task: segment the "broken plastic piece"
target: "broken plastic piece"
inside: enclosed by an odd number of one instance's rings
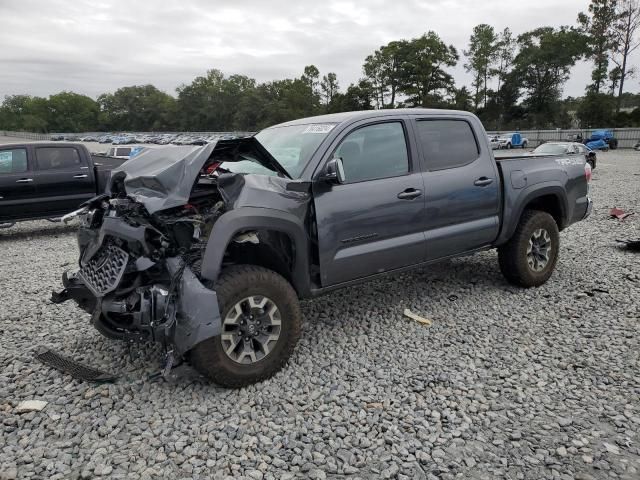
[[[404,309],[403,315],[419,323],[426,325],[430,325],[432,324],[432,320],[423,317],[416,314],[412,312],[408,309]]]
[[[636,252],[640,252],[640,240],[619,240],[617,239],[616,241],[624,245],[623,249],[624,248],[630,251]]]
[[[611,209],[609,213],[611,217],[614,217],[621,221],[630,216],[635,214],[635,212],[626,212],[623,210],[616,207],[615,207]]]
[[[259,244],[259,240],[257,234],[254,232],[246,232],[248,233],[241,234],[235,237],[234,241],[241,244],[246,243]]]
[[[49,402],[38,400],[28,400],[20,402],[16,408],[16,413],[26,413],[36,411],[42,411],[46,406]]]

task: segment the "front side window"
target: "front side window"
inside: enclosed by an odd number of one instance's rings
[[[446,120],[418,120],[417,125],[418,137],[420,141],[428,170],[439,170],[460,167],[468,164],[479,158],[479,148],[470,124],[463,120]]]
[[[351,183],[369,180],[405,175],[409,172],[409,162],[407,146],[403,127],[400,122],[389,122],[362,127],[352,132],[344,138],[334,153],[334,157],[342,158],[346,182]]]
[[[25,149],[20,148],[18,149],[0,150],[0,174],[22,173],[27,171],[27,154]]]
[[[75,148],[61,147],[42,147],[36,149],[36,158],[38,169],[42,170],[61,169],[77,169],[83,165],[77,150]]]
[[[117,155],[120,156],[129,156],[131,152],[131,148],[130,147],[126,147],[124,148],[118,148],[117,152],[118,151]]]

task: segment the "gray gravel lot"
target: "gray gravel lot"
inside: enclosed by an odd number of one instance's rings
[[[521,479],[640,479],[640,256],[617,248],[615,238],[640,238],[640,152],[619,151],[600,154],[591,189],[596,205],[592,217],[562,233],[561,259],[548,285],[527,291],[509,286],[500,276],[494,251],[354,287],[302,304],[305,321],[302,339],[289,365],[271,380],[242,390],[225,390],[205,382],[187,366],[180,366],[169,382],[147,380],[160,364],[160,350],[149,346],[130,359],[125,344],[105,339],[89,326],[89,317],[70,303],[57,306],[48,301],[49,291],[59,288],[59,275],[77,261],[74,235],[69,228],[45,222],[28,222],[0,232],[0,339],[0,478],[213,478],[284,479],[288,478]],[[49,345],[91,365],[124,374],[116,384],[100,386],[79,382],[34,362],[31,351],[38,345]],[[17,403],[31,399],[48,401],[44,411],[17,414]],[[612,206],[639,211],[623,223],[607,218]],[[405,307],[434,320],[429,328],[401,316]]]

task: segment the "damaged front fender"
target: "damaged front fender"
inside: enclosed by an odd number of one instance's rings
[[[172,342],[179,353],[184,353],[190,350],[197,344],[209,338],[219,335],[221,331],[221,321],[217,296],[216,292],[204,286],[188,266],[183,266],[181,259],[171,258],[166,260],[168,269],[174,275],[182,269],[181,279],[178,288],[178,296],[177,315]]]

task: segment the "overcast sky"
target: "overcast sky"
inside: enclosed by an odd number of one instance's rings
[[[338,0],[309,1],[265,0],[147,0],[0,0],[0,98],[8,94],[27,94],[44,96],[64,90],[70,90],[94,97],[122,86],[150,83],[171,94],[175,94],[175,88],[216,67],[227,74],[241,73],[263,81],[300,76],[305,65],[315,64],[323,74],[330,71],[336,72],[342,88],[359,78],[364,58],[380,46],[394,40],[418,36],[429,30],[437,32],[445,42],[453,44],[462,56],[473,27],[481,23],[491,24],[499,31],[508,26],[516,34],[544,25],[574,25],[578,11],[587,11],[588,0],[362,0],[358,2]],[[581,95],[590,77],[590,65],[577,65],[565,89],[565,95]],[[463,58],[453,72],[457,85],[469,85],[472,79],[463,71]],[[628,82],[628,91],[637,91],[637,79]]]

